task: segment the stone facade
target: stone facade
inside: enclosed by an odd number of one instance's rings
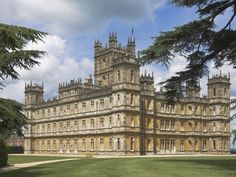
[[[153,75],[148,74],[140,75],[140,66],[137,61],[135,53],[135,37],[129,37],[127,46],[123,47],[117,43],[117,34],[111,33],[109,37],[109,45],[104,48],[99,41],[95,41],[94,50],[94,60],[95,67],[94,82],[91,75],[83,84],[81,79],[59,84],[58,97],[48,100],[44,100],[44,90],[43,85],[32,83],[25,85],[25,112],[29,119],[28,126],[25,133],[25,153],[58,153],[69,154],[126,155],[162,154],[201,153],[228,153],[230,141],[229,113],[230,91],[230,76],[221,74],[213,76],[208,79],[208,96],[200,97],[200,87],[189,87],[188,94],[174,105],[168,105],[164,97],[162,90],[156,92],[154,86],[154,80]]]

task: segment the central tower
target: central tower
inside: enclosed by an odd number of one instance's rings
[[[95,84],[101,86],[112,86],[126,82],[139,84],[139,76],[140,72],[139,70],[140,66],[137,61],[135,54],[135,39],[132,33],[132,36],[128,38],[128,43],[126,47],[122,47],[120,43],[118,45],[117,40],[117,34],[113,32],[109,34],[108,46],[107,43],[104,48],[101,42],[97,40],[96,39],[94,47],[95,69],[95,75],[94,73],[95,80]]]

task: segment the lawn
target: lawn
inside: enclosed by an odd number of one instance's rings
[[[15,155],[9,155],[8,164],[24,163],[35,162],[41,161],[54,160],[63,159],[67,159],[68,157],[52,156],[27,156],[23,155],[25,156]]]
[[[1,177],[15,177],[19,176],[26,177],[41,177],[39,176],[48,177],[236,177],[236,156],[234,157],[181,157],[165,158],[161,157],[151,158],[136,158],[104,159],[81,159],[73,161],[61,162],[43,165],[22,169],[1,174]]]

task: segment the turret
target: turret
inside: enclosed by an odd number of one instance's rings
[[[144,75],[142,74],[140,78],[141,91],[145,94],[152,95],[153,95],[155,91],[154,84],[154,77],[152,72],[152,75],[148,74],[148,76],[145,69],[145,73]]]
[[[94,46],[94,50],[95,56],[102,50],[102,44],[99,40],[95,40]]]
[[[132,28],[132,33],[131,37],[128,38],[128,42],[127,47],[128,53],[132,55],[131,56],[135,57],[135,45],[136,47],[135,42],[135,38],[133,33],[133,29]]]
[[[109,48],[116,48],[117,46],[117,34],[113,32],[109,34]]]
[[[42,85],[36,84],[37,83],[32,83],[32,80],[29,84],[25,84],[25,103],[26,107],[28,105],[32,105],[36,104],[41,103],[44,101],[43,97],[44,91],[44,87],[42,82]]]
[[[224,98],[229,99],[230,97],[230,74],[222,74],[220,71],[220,74],[213,75],[211,78],[208,78],[208,98],[211,99],[219,99]]]

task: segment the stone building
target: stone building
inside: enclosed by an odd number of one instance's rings
[[[116,33],[110,33],[108,46],[104,47],[101,42],[95,40],[94,51],[94,63],[95,67],[94,80],[91,75],[84,83],[79,79],[59,84],[58,93],[58,97],[44,101],[44,86],[34,83],[26,84],[25,89],[25,112],[29,119],[28,128],[25,133],[25,153],[45,153],[82,154],[131,155],[160,154],[213,153],[228,153],[230,141],[229,113],[230,91],[230,76],[223,74],[215,75],[208,79],[208,96],[200,97],[200,87],[189,87],[188,92],[185,97],[174,105],[168,105],[162,91],[156,92],[154,85],[154,80],[153,75],[148,74],[140,75],[140,65],[137,61],[135,53],[135,39],[132,35],[128,40],[128,45],[124,47],[117,43],[117,37]]]

